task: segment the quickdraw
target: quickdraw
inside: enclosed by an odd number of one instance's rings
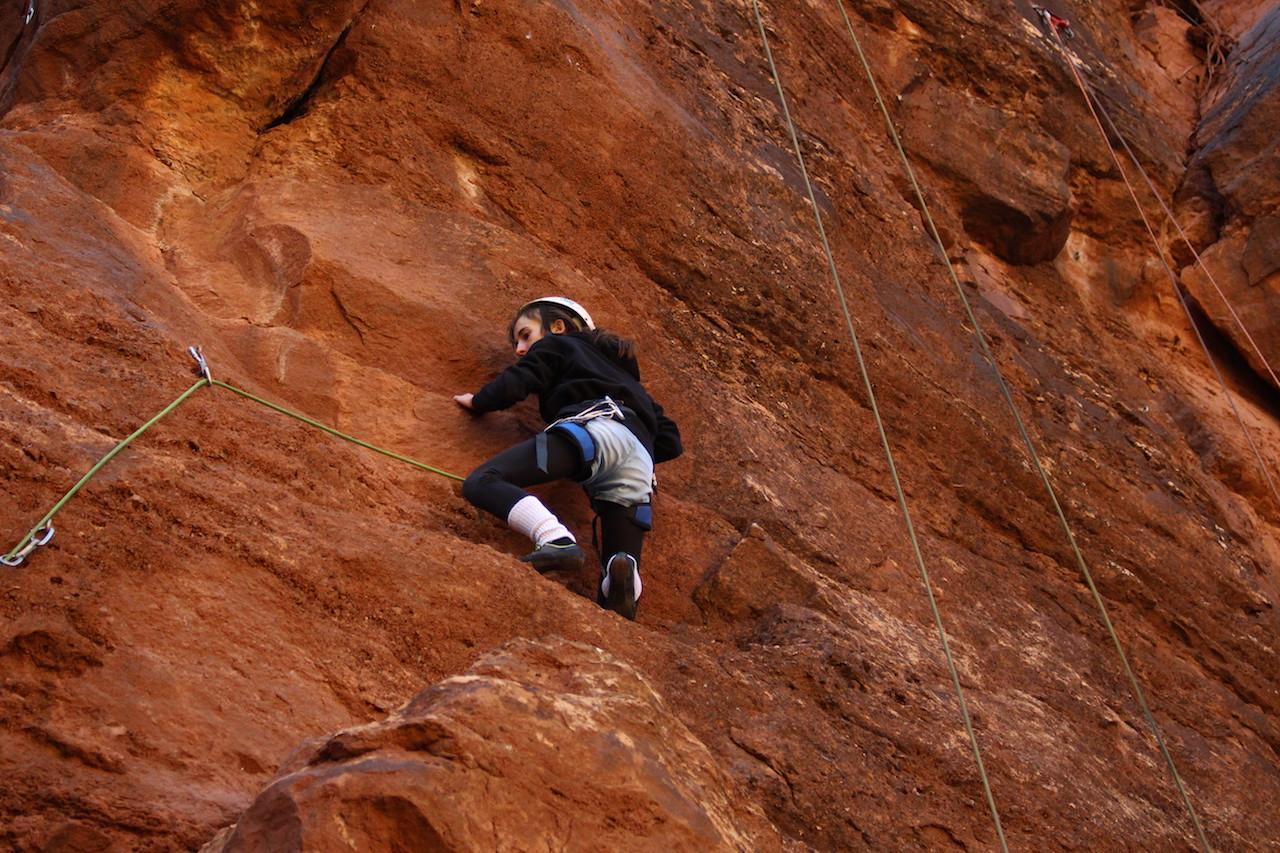
[[[34,535],[22,549],[11,555],[0,555],[0,564],[11,567],[19,567],[27,557],[38,548],[47,545],[53,537],[55,532],[53,524],[49,522]]]
[[[212,377],[210,369],[202,351],[202,347],[196,345],[188,346],[188,353],[198,363],[197,372],[205,379],[208,384],[212,385],[214,381]]]

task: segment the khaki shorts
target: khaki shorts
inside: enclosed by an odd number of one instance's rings
[[[651,499],[654,475],[652,458],[638,438],[620,422],[606,418],[595,418],[583,424],[595,442],[595,456],[591,464],[591,475],[581,484],[591,498],[629,506],[646,503]]]

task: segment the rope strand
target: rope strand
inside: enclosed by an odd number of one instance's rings
[[[907,503],[878,403],[822,218],[778,71],[774,61],[758,0],[751,0],[767,59],[777,90],[788,129],[828,263],[829,271],[852,343],[858,366],[868,397],[910,543],[921,577],[959,704],[964,726],[969,739],[985,795],[1002,851],[1008,853],[1008,847],[963,690],[928,572]]]
[[[1019,433],[1043,484],[1083,577],[1097,606],[1101,620],[1109,635],[1135,698],[1166,762],[1204,848],[1210,850],[1199,821],[1159,727],[1150,710],[1143,690],[1133,671],[1081,549],[1006,381],[988,344],[985,334],[950,260],[904,146],[894,124],[861,43],[852,25],[844,0],[837,0],[841,15],[873,92],[877,103],[932,236],[965,311],[982,354],[991,366],[999,388],[1013,416]]]
[[[3,559],[11,561],[6,565],[16,565],[22,561],[15,559],[52,520],[55,515],[105,466],[136,439],[173,411],[201,388],[217,386],[353,444],[423,470],[457,481],[464,481],[463,477],[375,445],[340,431],[321,422],[267,400],[221,380],[201,378],[131,434],[116,445],[90,468],[71,489],[63,495]]]
[[[1210,350],[1178,281],[1178,277],[1166,257],[1148,217],[1124,168],[1110,143],[1098,112],[1095,108],[1095,102],[1101,107],[1100,99],[1091,92],[1066,53],[1065,45],[1055,29],[1055,37],[1103,139],[1104,143],[1151,240],[1157,257],[1168,276],[1175,296],[1179,302],[1232,411],[1241,429],[1243,435],[1258,464],[1264,479],[1278,507],[1280,507],[1280,493],[1274,481],[1269,467],[1249,430],[1220,369]]]
[[[11,560],[35,537],[88,481],[131,443],[175,409],[198,390],[208,384],[204,378],[195,383],[127,437],[118,443],[83,475],[78,482],[70,488],[5,557]]]
[[[460,482],[466,478],[426,464],[407,456],[380,447],[345,433],[302,414],[266,400],[242,389],[220,380],[214,379],[210,384],[223,388],[280,413],[288,416],[348,442],[420,469]]]
[[[1095,105],[1143,178],[1150,192],[1178,233],[1181,239],[1193,256],[1194,260],[1224,304],[1236,324],[1245,337],[1274,383],[1280,390],[1280,379],[1239,315],[1194,246],[1183,228],[1161,195],[1137,156],[1099,99],[1095,97]]]

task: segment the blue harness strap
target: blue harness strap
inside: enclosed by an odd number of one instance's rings
[[[572,440],[580,452],[583,466],[587,466],[594,460],[596,453],[595,442],[587,429],[580,424],[572,422],[564,422],[549,428],[559,431]],[[536,462],[539,470],[544,473],[548,472],[547,443],[547,430],[538,434],[535,444]]]

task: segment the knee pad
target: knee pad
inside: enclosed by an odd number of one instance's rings
[[[651,503],[647,502],[628,507],[608,501],[598,500],[592,500],[592,507],[598,517],[603,518],[607,516],[612,517],[619,514],[624,515],[632,524],[646,532],[653,530],[653,516]]]

